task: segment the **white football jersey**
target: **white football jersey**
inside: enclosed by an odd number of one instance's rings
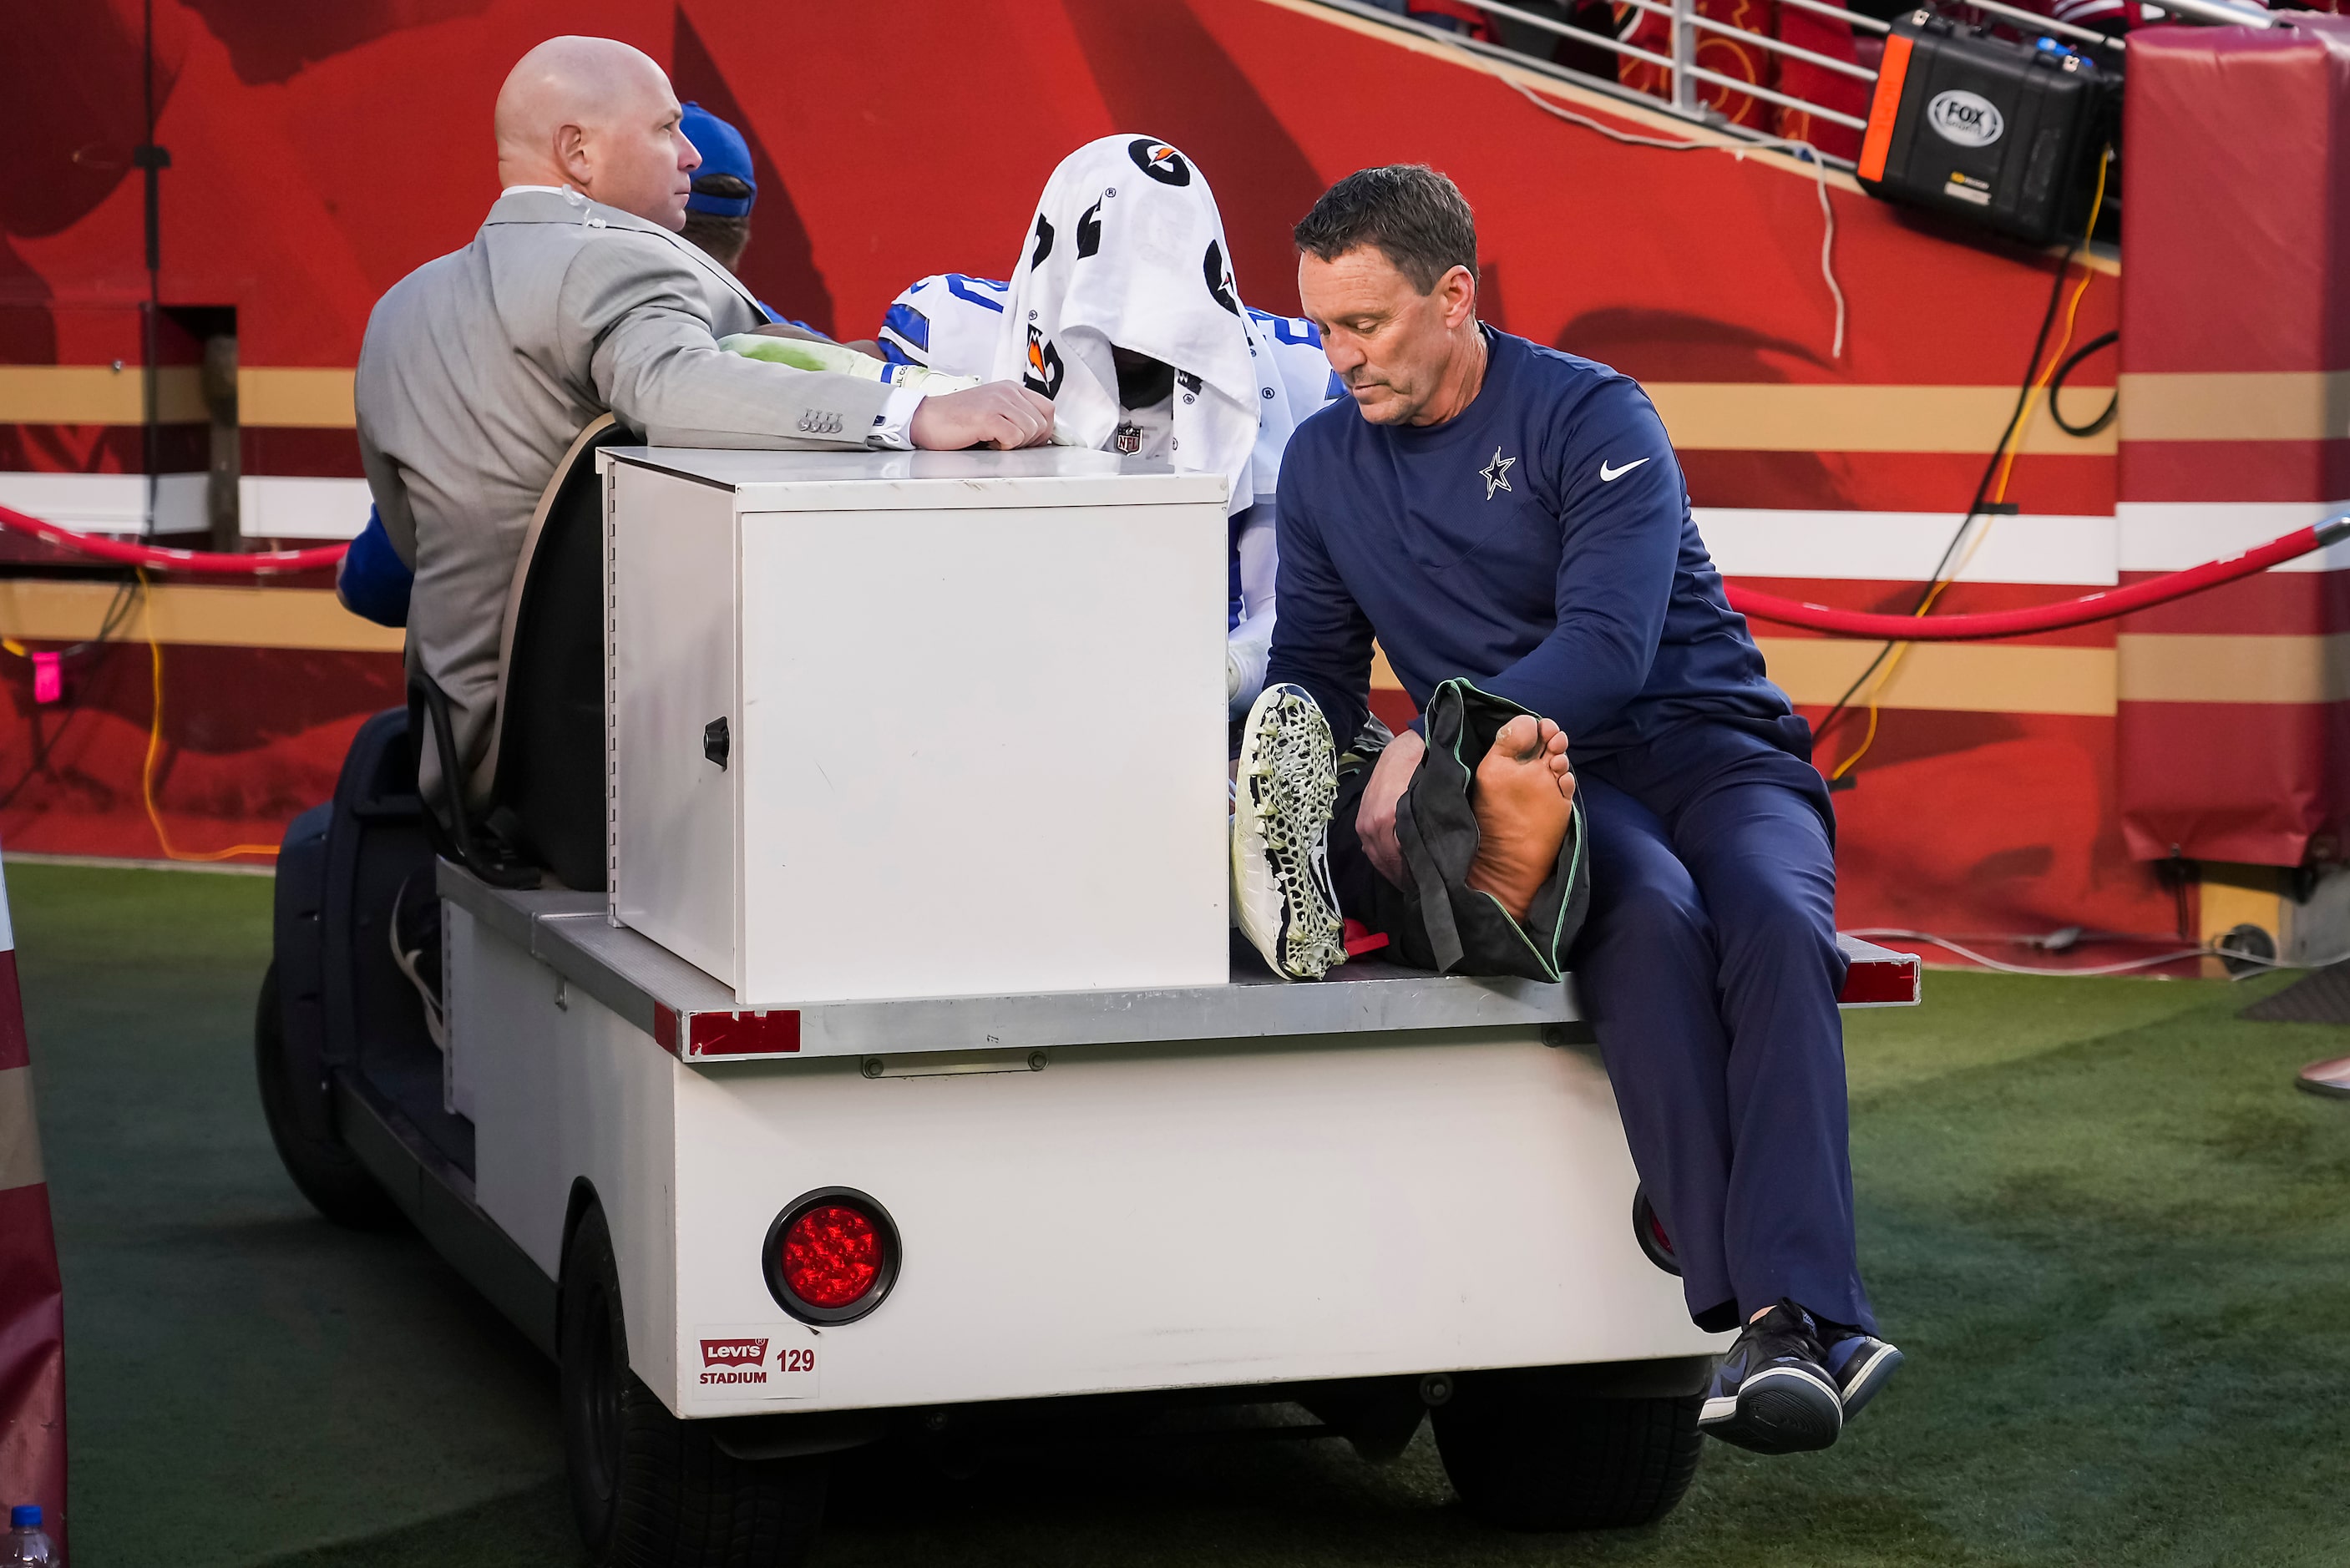
[[[960,275],[936,275],[921,279],[904,290],[889,307],[878,338],[884,358],[893,363],[914,364],[946,373],[985,377],[992,360],[1010,293],[1007,283]]]
[[[990,369],[1010,293],[1006,283],[962,275],[936,275],[921,279],[902,292],[889,307],[878,338],[884,357],[893,363],[914,364],[950,374],[984,377]],[[1260,344],[1271,356],[1295,418],[1301,421],[1346,390],[1322,353],[1319,330],[1306,318],[1279,317],[1250,307],[1248,314]]]

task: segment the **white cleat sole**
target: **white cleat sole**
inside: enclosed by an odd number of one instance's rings
[[[1326,721],[1310,697],[1295,685],[1266,688],[1255,701],[1244,723],[1232,824],[1233,903],[1238,926],[1275,972],[1288,979],[1315,979],[1346,961],[1342,919],[1326,863],[1327,827],[1336,798],[1336,750]]]

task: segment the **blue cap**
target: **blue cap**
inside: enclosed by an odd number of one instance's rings
[[[691,101],[683,104],[681,129],[703,158],[694,178],[721,174],[734,176],[752,188],[750,195],[741,198],[728,198],[695,192],[689,197],[687,210],[728,217],[743,217],[751,212],[756,194],[751,155],[745,140],[733,126]]]
[[[42,1511],[37,1505],[14,1505],[11,1510],[11,1528],[39,1528],[42,1523]]]

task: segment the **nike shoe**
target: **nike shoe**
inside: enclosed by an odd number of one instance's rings
[[[1342,920],[1326,859],[1327,826],[1336,799],[1336,752],[1327,722],[1309,695],[1295,685],[1283,684],[1260,692],[1244,722],[1236,775],[1231,840],[1233,905],[1238,926],[1275,972],[1287,979],[1316,979],[1346,961]]]
[[[1784,1301],[1745,1326],[1719,1367],[1700,1414],[1700,1429],[1737,1446],[1769,1455],[1826,1449],[1839,1437],[1845,1412],[1836,1384],[1825,1366],[1819,1325],[1804,1309]]]
[[[1889,1343],[1862,1331],[1826,1327],[1826,1333],[1836,1337],[1826,1339],[1823,1364],[1838,1387],[1843,1417],[1849,1423],[1904,1363],[1903,1354]]]

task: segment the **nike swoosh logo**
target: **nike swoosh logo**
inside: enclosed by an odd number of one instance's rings
[[[1604,459],[1599,472],[1602,483],[1611,483],[1648,462],[1648,458],[1643,457],[1618,467],[1611,468]]]

